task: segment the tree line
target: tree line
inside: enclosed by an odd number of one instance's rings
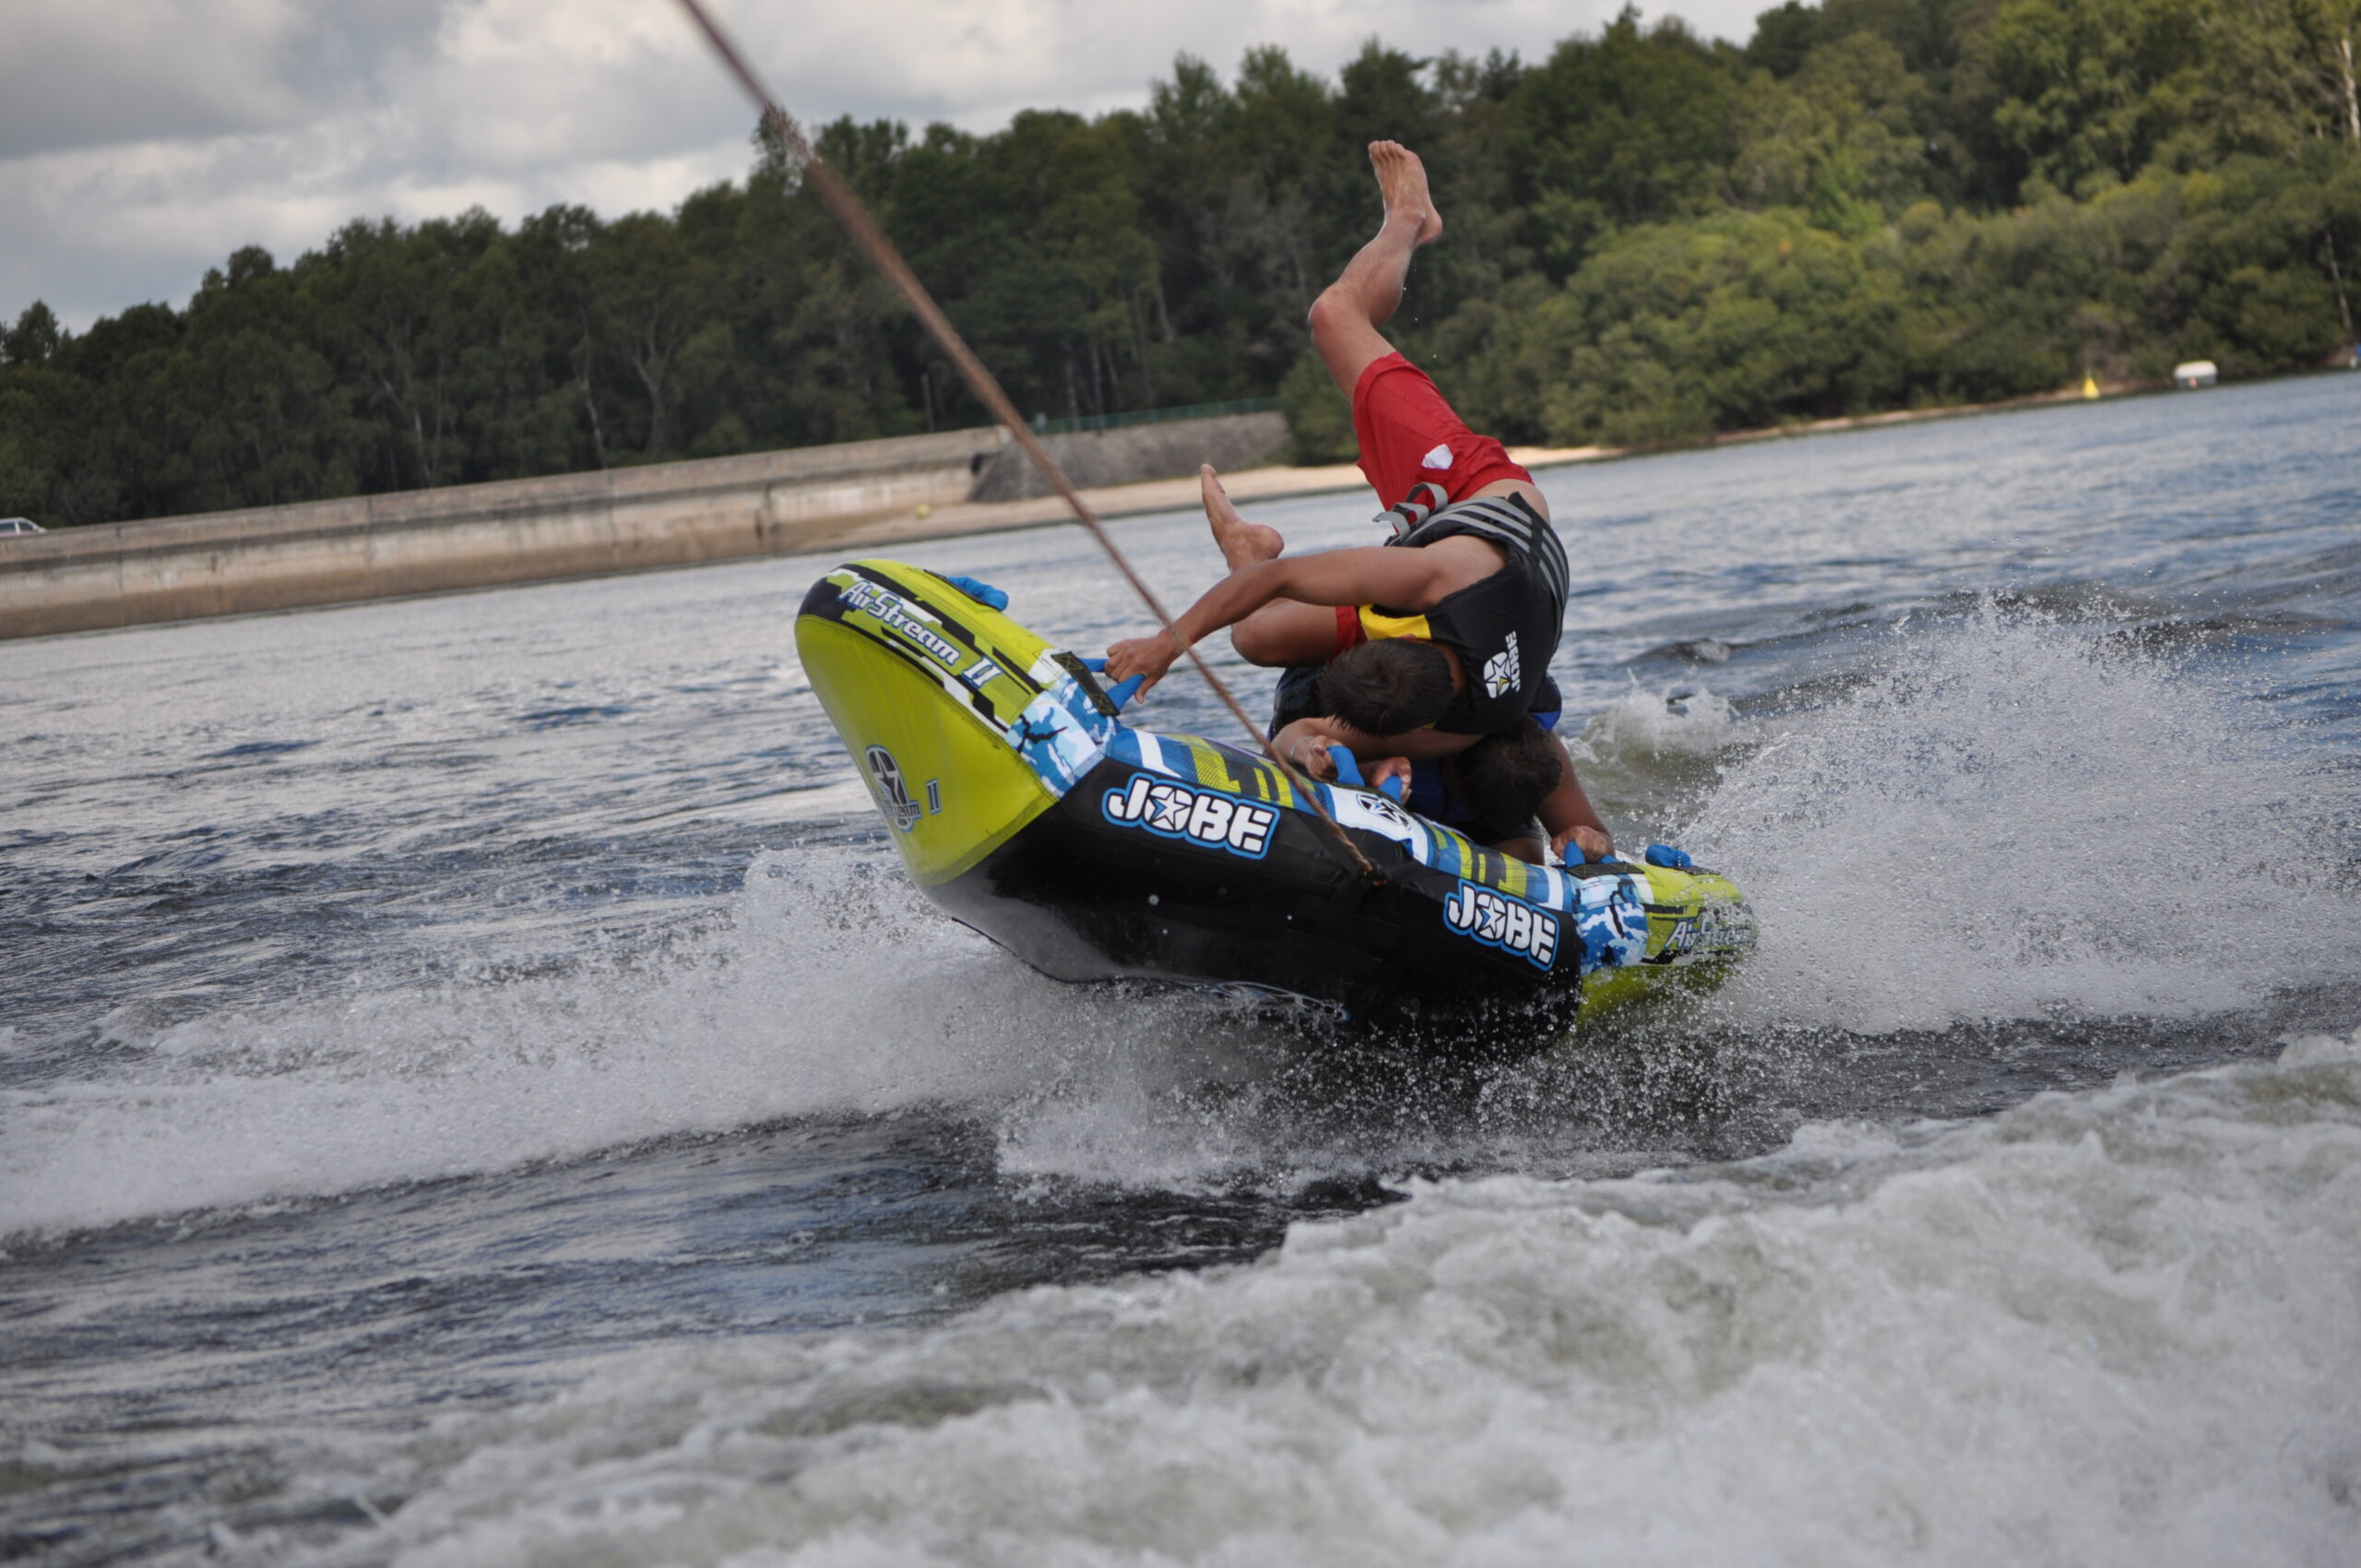
[[[2361,264],[2360,0],[1786,0],[1741,48],[1631,10],[1528,64],[1513,53],[1418,59],[1373,40],[1330,81],[1263,47],[1228,77],[1184,54],[1139,112],[1025,112],[996,134],[838,120],[814,139],[865,198],[1022,408],[1066,416],[1280,394],[1301,459],[1336,459],[1352,448],[1345,407],[1306,350],[1305,310],[1376,221],[1363,144],[1392,136],[1426,156],[1448,227],[1418,261],[1395,335],[1476,424],[1513,441],[1647,443],[1880,409],[1999,398],[2099,376],[2160,376],[2177,358],[2213,357],[2232,375],[2314,365],[2354,339],[2354,269]],[[257,246],[232,254],[182,308],[143,303],[72,335],[38,302],[0,336],[0,511],[63,525],[465,482],[957,427],[984,416],[776,150],[756,141],[746,178],[697,192],[672,212],[607,219],[563,205],[508,227],[481,210],[412,225],[357,220],[286,266]]]

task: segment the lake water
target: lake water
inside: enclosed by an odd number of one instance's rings
[[[530,1563],[2352,1563],[2361,1527],[2361,376],[2319,377],[1556,469],[1542,475],[1576,568],[1559,671],[1588,787],[1624,844],[1673,837],[1750,889],[1763,944],[1721,993],[1477,1075],[1305,1045],[1209,1003],[1060,988],[932,913],[908,885],[794,658],[791,614],[825,556],[0,646],[0,1556],[52,1562]],[[1088,650],[1144,623],[1075,529],[910,545],[909,560],[998,583],[1027,623]],[[1115,526],[1158,588],[1185,600],[1218,565],[1193,516]],[[1255,507],[1300,548],[1373,540],[1362,495]],[[1203,689],[1176,675],[1144,721],[1226,734]]]

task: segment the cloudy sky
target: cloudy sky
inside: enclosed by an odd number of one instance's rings
[[[705,53],[672,0],[7,0],[0,9],[0,316],[43,298],[75,328],[139,301],[184,302],[204,271],[239,245],[257,242],[288,260],[357,215],[422,219],[480,204],[508,220],[564,200],[609,213],[670,206],[698,185],[743,173],[753,114]],[[1330,73],[1372,34],[1411,51],[1514,49],[1533,60],[1566,33],[1600,25],[1617,0],[711,0],[789,109],[813,125],[847,113],[994,129],[1025,106],[1095,112],[1145,102],[1148,84],[1184,49],[1230,73],[1245,48],[1276,42],[1305,66]],[[1743,39],[1765,0],[1673,0],[1667,6],[1703,31]]]

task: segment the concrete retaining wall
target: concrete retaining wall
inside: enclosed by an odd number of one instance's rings
[[[309,504],[82,528],[0,542],[0,639],[635,570],[815,549],[861,532],[905,538],[926,533],[928,518],[956,510],[974,527],[1019,526],[1049,517],[1017,504],[1050,493],[1003,431],[985,429]],[[1054,436],[1046,443],[1081,488],[1194,475],[1199,462],[1245,468],[1274,456],[1286,440],[1282,416],[1271,412]]]
[[[1195,477],[1201,464],[1211,463],[1223,471],[1259,467],[1277,460],[1288,439],[1284,415],[1275,410],[1048,436],[1043,444],[1077,489],[1111,486],[1168,478]],[[1054,493],[1022,450],[1012,442],[982,470],[971,501],[998,502],[1046,496]]]
[[[988,429],[276,507],[64,529],[0,546],[0,638],[23,636],[649,568],[820,547],[868,523],[964,503],[1009,441],[1004,432]]]

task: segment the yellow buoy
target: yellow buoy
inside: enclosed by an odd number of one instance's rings
[[[2097,400],[2101,396],[2101,390],[2094,375],[2086,374],[2082,385],[2082,397],[2087,400]]]

